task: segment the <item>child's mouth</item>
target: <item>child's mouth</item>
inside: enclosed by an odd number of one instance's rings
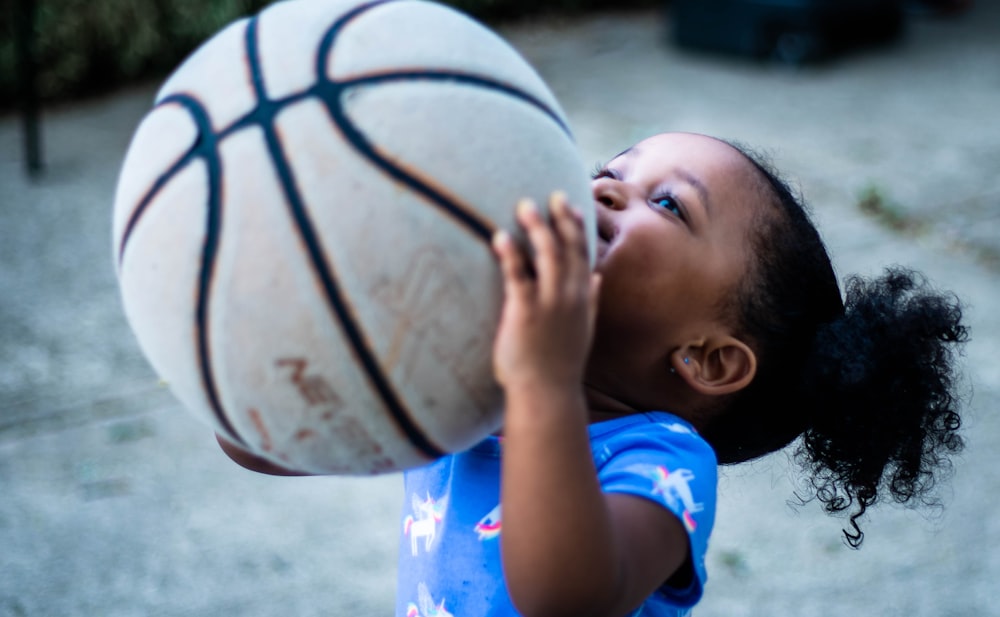
[[[606,254],[615,235],[615,225],[606,217],[602,216],[600,211],[598,211],[597,221],[596,252],[598,261]]]

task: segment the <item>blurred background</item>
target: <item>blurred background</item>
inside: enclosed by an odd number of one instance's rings
[[[942,506],[914,511],[883,504],[862,523],[868,536],[860,552],[847,547],[840,536],[844,520],[825,516],[816,503],[794,506],[801,481],[787,452],[723,471],[717,524],[708,559],[710,581],[696,616],[1000,616],[1000,358],[1000,5],[983,0],[832,1],[754,0],[592,1],[465,0],[451,3],[491,23],[538,69],[564,106],[587,162],[603,161],[648,134],[669,130],[701,132],[741,141],[769,153],[809,201],[841,275],[878,273],[890,263],[912,265],[965,300],[973,337],[963,360],[967,449],[955,462],[953,477],[938,487]],[[388,615],[392,614],[401,478],[272,478],[243,471],[221,455],[211,434],[181,410],[142,358],[121,313],[111,258],[110,215],[117,173],[132,133],[150,106],[158,83],[191,49],[226,23],[265,6],[260,0],[7,0],[0,8],[0,616]]]

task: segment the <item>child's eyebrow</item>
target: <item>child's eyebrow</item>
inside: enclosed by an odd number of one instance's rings
[[[616,160],[622,157],[627,156],[631,157],[635,155],[639,152],[638,148],[635,145],[624,150],[610,159],[605,163],[604,167],[606,167]]]
[[[711,209],[709,195],[707,188],[703,182],[698,177],[683,169],[677,169],[676,173],[682,180],[693,187],[698,194],[703,204],[707,214],[711,215]]]
[[[617,159],[617,158],[628,155],[630,156],[636,154],[637,150],[635,146],[632,146],[621,152],[612,158],[611,160]]]

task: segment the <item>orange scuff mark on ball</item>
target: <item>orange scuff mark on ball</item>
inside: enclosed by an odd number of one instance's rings
[[[248,414],[253,425],[257,431],[261,439],[260,448],[266,452],[270,452],[272,448],[272,442],[271,437],[263,420],[262,416],[258,410],[254,408],[248,409]]]

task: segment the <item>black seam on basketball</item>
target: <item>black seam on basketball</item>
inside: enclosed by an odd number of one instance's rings
[[[416,193],[422,195],[446,214],[455,220],[478,239],[488,244],[491,240],[495,229],[490,223],[477,215],[474,208],[451,198],[389,160],[378,151],[349,119],[339,102],[340,96],[338,92],[320,96],[331,118],[348,143],[352,145],[357,153],[394,180],[403,184]]]
[[[259,104],[255,118],[261,126],[294,222],[307,249],[313,269],[322,283],[328,303],[335,313],[356,357],[360,362],[369,380],[376,390],[390,413],[413,446],[429,457],[438,458],[446,454],[442,449],[433,444],[413,420],[410,413],[383,372],[361,328],[341,292],[333,269],[327,261],[320,241],[307,212],[276,131],[273,118],[284,105],[282,101],[269,101],[264,88],[257,47],[257,18],[250,23],[246,33],[247,53]],[[349,15],[360,12],[356,10]]]
[[[403,184],[424,197],[462,225],[480,240],[487,244],[491,242],[496,227],[477,215],[475,208],[449,197],[381,155],[360,129],[349,120],[342,104],[342,94],[349,88],[372,83],[422,79],[462,83],[501,92],[536,107],[556,123],[572,142],[573,137],[569,129],[557,113],[535,97],[513,86],[485,77],[456,71],[436,70],[412,70],[367,74],[339,82],[327,76],[330,56],[337,37],[348,23],[361,14],[389,0],[382,1],[361,6],[339,18],[328,30],[321,41],[316,58],[316,85],[312,88],[324,104],[333,121],[356,151],[393,179]]]
[[[177,161],[165,172],[157,178],[136,206],[129,218],[122,235],[118,252],[118,263],[120,268],[123,262],[126,247],[137,224],[148,206],[159,193],[169,180],[191,161],[195,145]]]
[[[489,243],[495,230],[488,223],[472,213],[474,209],[450,198],[399,167],[381,155],[360,130],[348,118],[341,103],[345,85],[327,76],[331,52],[338,36],[345,26],[363,13],[391,0],[383,0],[360,6],[340,17],[326,32],[319,45],[316,60],[316,84],[312,89],[326,108],[333,122],[356,151],[393,179],[406,185],[415,192],[424,196],[443,211],[473,233],[477,238]]]
[[[188,95],[176,94],[164,99],[159,105],[175,103],[184,107],[191,115],[198,128],[198,139],[186,158],[202,158],[205,162],[208,179],[208,199],[205,232],[197,294],[195,327],[200,370],[204,387],[214,414],[229,437],[238,444],[247,445],[230,421],[220,402],[212,368],[209,334],[209,307],[215,262],[221,235],[222,217],[222,162],[217,139],[213,132],[208,114],[198,100]]]
[[[536,98],[507,84],[479,76],[451,71],[408,71],[366,75],[341,82],[328,81],[320,86],[318,94],[338,128],[357,151],[394,180],[402,183],[415,192],[422,195],[458,222],[480,240],[487,244],[491,243],[496,228],[491,221],[480,216],[476,208],[437,189],[409,170],[394,162],[379,152],[349,118],[341,103],[343,93],[351,88],[369,85],[422,80],[458,84],[501,93],[534,107],[550,118],[572,142],[573,136],[558,114]]]
[[[473,86],[483,89],[497,91],[522,101],[540,110],[554,122],[570,140],[573,140],[572,132],[557,112],[536,97],[510,84],[479,75],[457,71],[445,70],[408,70],[366,74],[353,77],[347,80],[334,82],[343,89],[359,86],[397,81],[412,81],[421,80],[451,82]]]

